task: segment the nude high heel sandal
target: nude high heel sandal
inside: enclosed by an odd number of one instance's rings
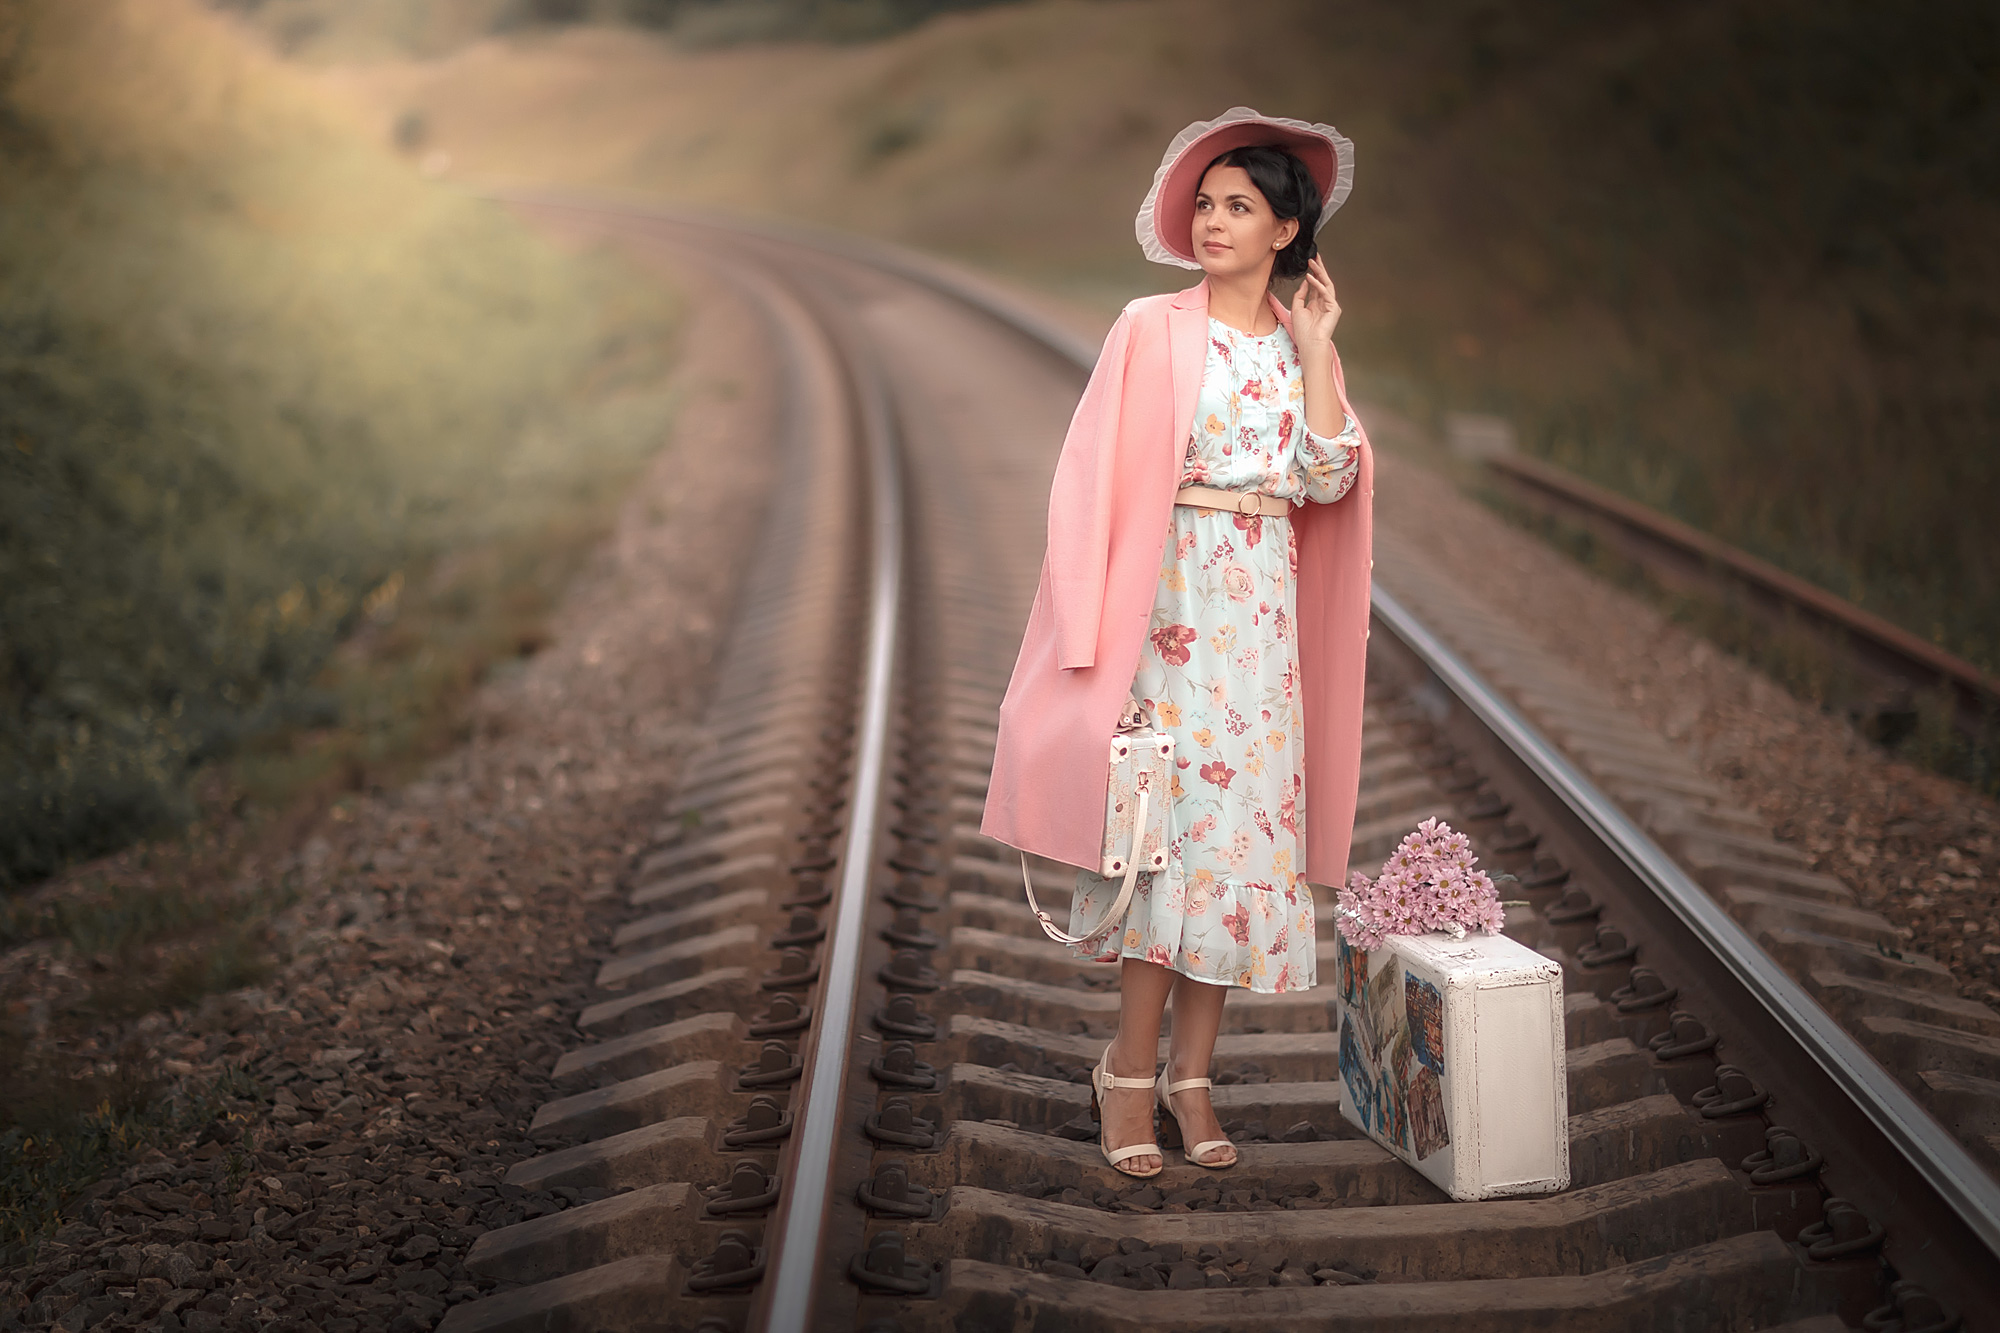
[[[1100,1150],[1113,1168],[1133,1178],[1145,1179],[1159,1174],[1164,1168],[1164,1155],[1156,1142],[1136,1144],[1113,1151],[1103,1145],[1100,1097],[1112,1089],[1134,1089],[1155,1087],[1152,1079],[1116,1077],[1108,1072],[1107,1065],[1109,1051],[1108,1047],[1091,1073],[1092,1098],[1091,1103],[1092,1117],[1100,1123]],[[1148,1155],[1160,1157],[1162,1162],[1150,1171],[1142,1172],[1126,1168],[1123,1163],[1134,1158]]]
[[[1234,1149],[1235,1145],[1226,1138],[1186,1145],[1186,1135],[1183,1129],[1180,1134],[1184,1145],[1184,1156],[1189,1163],[1208,1169],[1225,1170],[1238,1164],[1239,1155],[1233,1151],[1229,1159],[1215,1162],[1205,1160],[1211,1152],[1223,1148]],[[1205,1077],[1169,1082],[1169,1071],[1163,1070],[1156,1083],[1156,1095],[1160,1106],[1173,1116],[1177,1130],[1180,1126],[1178,1115],[1171,1106],[1170,1096],[1187,1089],[1213,1087],[1213,1081]]]

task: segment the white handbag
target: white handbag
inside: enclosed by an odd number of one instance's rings
[[[1024,886],[1032,912],[1046,935],[1058,943],[1080,946],[1123,923],[1140,869],[1157,872],[1165,868],[1172,835],[1172,788],[1175,743],[1169,732],[1147,730],[1146,710],[1129,701],[1121,717],[1120,731],[1111,738],[1105,824],[1099,871],[1104,878],[1122,877],[1121,890],[1101,921],[1081,935],[1071,935],[1058,928],[1036,900],[1025,852],[1021,857]]]

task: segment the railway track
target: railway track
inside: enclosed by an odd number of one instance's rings
[[[707,229],[630,210],[596,209],[570,217],[635,244],[719,254],[768,322],[782,410],[781,471],[696,755],[629,883],[629,907],[556,1078],[571,1091],[537,1111],[530,1132],[548,1151],[512,1169],[509,1186],[562,1193],[574,1206],[484,1235],[466,1262],[509,1287],[449,1312],[446,1333],[555,1329],[1430,1329],[1439,1328],[1927,1330],[2000,1328],[2000,1192],[1969,1156],[1608,799],[1394,598],[1378,592],[1355,863],[1371,865],[1423,816],[1441,814],[1472,835],[1486,863],[1521,877],[1507,930],[1565,965],[1573,1188],[1545,1199],[1455,1204],[1341,1120],[1328,993],[1232,997],[1216,1056],[1217,1106],[1244,1159],[1224,1174],[1179,1164],[1142,1183],[1106,1168],[1091,1139],[1085,1077],[1117,1017],[1111,970],[1072,962],[1033,927],[1005,852],[976,835],[998,704],[1034,585],[1051,453],[1093,352],[970,282],[906,256]],[[1068,879],[1052,864],[1037,873],[1059,901]]]
[[[1742,603],[1765,624],[1798,626],[1851,673],[1852,708],[1884,739],[1896,739],[1916,723],[1918,695],[1927,691],[1944,691],[1959,731],[1976,741],[2000,714],[2000,682],[1969,662],[1817,586],[1688,525],[1532,457],[1503,451],[1483,456],[1489,478],[1509,500],[1542,517],[1577,527],[1639,567],[1659,586],[1724,604]]]

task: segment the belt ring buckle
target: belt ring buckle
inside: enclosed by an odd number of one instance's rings
[[[1261,496],[1254,492],[1245,492],[1237,504],[1238,512],[1247,516],[1261,512]]]

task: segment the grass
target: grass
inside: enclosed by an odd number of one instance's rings
[[[172,892],[153,891],[124,884],[106,884],[90,896],[0,901],[0,950],[43,939],[61,940],[82,956],[118,954],[136,944],[228,921],[242,921],[269,903],[276,895],[241,896],[233,903],[218,899],[199,899]]]
[[[0,1122],[0,1263],[26,1265],[41,1241],[79,1216],[74,1201],[80,1190],[116,1171],[142,1151],[174,1143],[199,1130],[202,1140],[223,1144],[239,1177],[248,1154],[248,1119],[240,1108],[263,1099],[263,1088],[243,1069],[229,1067],[213,1080],[191,1086],[165,1087],[156,1079],[129,1071],[122,1062],[115,1072],[78,1078],[64,1071],[11,1064],[0,1084],[7,1115]],[[79,1099],[89,1108],[78,1114],[74,1105]]]
[[[440,720],[493,663],[527,648],[568,567],[599,530],[616,487],[658,443],[671,407],[660,378],[672,351],[673,309],[603,261],[556,253],[488,206],[430,187],[189,3],[16,5],[0,70],[0,473],[0,617],[9,628],[0,668],[0,886],[30,882],[70,862],[195,818],[190,775],[239,755],[238,792],[274,804],[315,785],[352,786],[438,744]],[[364,627],[368,650],[334,653]]]
[[[491,674],[532,656],[548,643],[545,621],[576,571],[605,531],[605,519],[624,468],[587,475],[588,488],[544,521],[478,540],[464,541],[412,562],[410,575],[394,570],[363,599],[357,628],[332,651],[313,679],[313,688],[332,704],[329,723],[273,728],[246,741],[226,763],[230,788],[267,809],[282,809],[298,800],[394,786],[411,777],[426,760],[467,738],[461,703]]]
[[[165,1009],[192,1010],[206,997],[260,983],[274,971],[268,928],[271,916],[298,900],[295,884],[230,886],[214,875],[165,874],[141,882],[102,875],[62,897],[0,900],[0,949],[48,941],[85,982],[81,999],[58,1004],[39,1035],[10,1025],[0,1029],[0,1263],[17,1260],[74,1215],[77,1192],[148,1148],[165,1146],[204,1126],[210,1138],[241,1123],[225,1115],[230,1099],[258,1095],[244,1073],[227,1069],[213,1084],[191,1085],[164,1077],[144,1041],[122,1025]]]

